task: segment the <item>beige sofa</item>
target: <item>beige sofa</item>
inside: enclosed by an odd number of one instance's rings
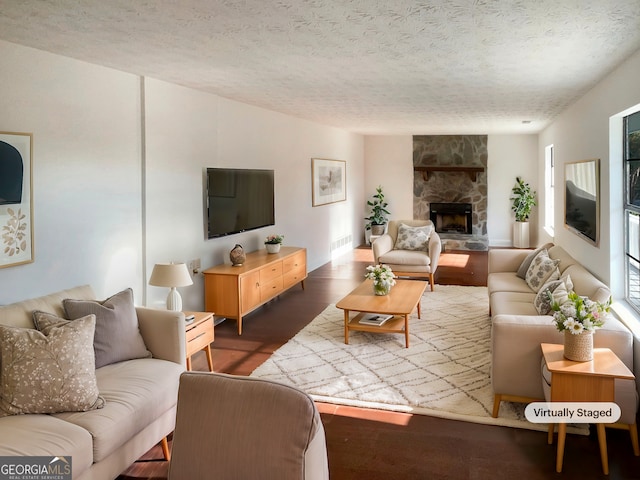
[[[434,276],[437,269],[442,247],[440,236],[435,231],[433,224],[430,220],[398,220],[389,222],[387,232],[372,243],[372,248],[375,264],[387,264],[397,276],[428,278],[433,292],[435,283]],[[431,227],[426,248],[414,249],[397,249],[398,227],[403,224],[410,227]]]
[[[182,313],[135,307],[139,330],[147,350],[151,352],[151,358],[140,358],[113,363],[95,369],[98,391],[104,402],[103,408],[87,411],[46,414],[22,414],[0,417],[0,456],[72,456],[72,473],[74,479],[113,479],[174,430],[179,379],[185,368],[185,341],[184,318]],[[31,329],[35,328],[32,318],[33,311],[49,312],[59,317],[64,317],[63,299],[91,300],[96,298],[90,287],[84,286],[0,307],[0,324]]]
[[[506,249],[491,249],[488,255],[488,287],[492,328],[492,382],[495,398],[493,416],[497,418],[501,401],[527,402],[545,400],[541,377],[541,343],[563,343],[563,334],[557,331],[550,315],[540,315],[534,305],[536,294],[529,286],[526,281],[517,274],[525,259],[534,250]],[[558,268],[561,275],[570,275],[574,291],[595,301],[606,302],[611,294],[609,288],[582,266],[560,246],[547,245],[549,258],[559,260]],[[610,316],[603,327],[594,334],[594,347],[609,347],[633,372],[633,335],[619,320]],[[638,397],[635,381],[629,380],[616,380],[616,401],[622,409],[621,424],[635,425]]]

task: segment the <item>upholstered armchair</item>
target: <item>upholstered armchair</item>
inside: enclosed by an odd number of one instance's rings
[[[430,220],[396,220],[389,222],[387,233],[379,237],[373,242],[372,247],[375,264],[387,264],[397,276],[428,278],[431,286],[431,292],[435,288],[434,275],[436,271],[442,247],[441,240]]]
[[[329,480],[328,462],[324,430],[319,413],[313,401],[307,394],[289,386],[257,378],[200,372],[185,372],[180,379],[176,419],[168,478],[172,480],[235,479],[250,480]]]

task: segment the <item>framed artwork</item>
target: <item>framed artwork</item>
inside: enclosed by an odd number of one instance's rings
[[[597,246],[599,242],[599,219],[600,198],[599,159],[592,159],[565,164],[565,227],[587,241]]]
[[[33,262],[33,213],[32,190],[32,134],[24,133],[0,132],[0,268],[10,267]]]
[[[338,160],[322,159],[312,158],[312,204],[314,207],[347,200],[346,199],[346,161]]]

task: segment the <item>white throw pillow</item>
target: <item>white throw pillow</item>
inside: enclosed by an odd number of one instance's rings
[[[569,274],[567,274],[560,279],[550,281],[541,287],[536,296],[534,301],[534,305],[537,311],[541,315],[547,315],[552,313],[552,302],[555,302],[561,305],[567,301],[568,301],[568,295],[573,289],[573,284]],[[551,292],[551,298],[549,295]]]
[[[409,226],[405,224],[400,224],[398,228],[398,233],[394,249],[397,250],[409,250],[420,251],[418,250],[427,251],[429,239],[432,232],[432,225],[416,227]]]
[[[559,279],[560,275],[558,268],[557,267],[561,260],[554,260],[549,257],[547,250],[542,250],[533,260],[528,270],[525,278],[528,285],[533,291],[538,292],[544,284],[552,280]]]

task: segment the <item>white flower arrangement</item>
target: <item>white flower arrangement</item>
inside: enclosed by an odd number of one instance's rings
[[[396,277],[391,268],[386,265],[381,265],[379,264],[375,266],[368,266],[366,269],[365,278],[373,280],[375,285],[382,286],[389,288],[395,285],[396,283],[395,279]]]
[[[560,332],[567,331],[575,335],[579,335],[585,332],[592,332],[604,325],[607,315],[610,310],[611,298],[605,303],[595,302],[586,297],[582,297],[573,291],[568,294],[568,301],[562,304],[553,301],[551,307],[553,311],[553,321]]]

